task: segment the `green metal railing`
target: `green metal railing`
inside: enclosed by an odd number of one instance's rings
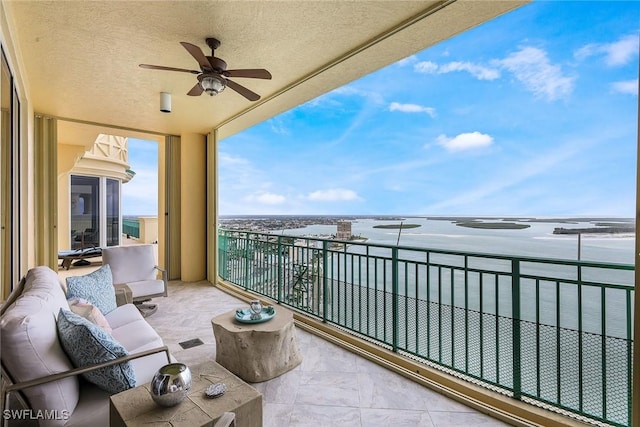
[[[593,423],[626,426],[631,422],[633,331],[634,265],[507,256],[328,240],[225,230],[219,231],[219,265],[222,278],[245,289],[268,297],[398,353],[511,397]]]
[[[131,236],[131,237],[140,238],[140,224],[138,219],[123,219],[123,226],[122,224],[123,230],[123,234]]]

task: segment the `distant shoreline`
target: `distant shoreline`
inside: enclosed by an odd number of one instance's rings
[[[385,224],[377,225],[373,226],[373,228],[386,229],[409,229],[421,227],[421,225],[419,224],[404,224],[400,223],[402,224]]]
[[[477,229],[516,230],[530,228],[533,223],[550,223],[567,224],[592,223],[593,227],[575,229],[560,227],[553,234],[560,235],[584,233],[611,234],[631,233],[635,232],[635,219],[623,217],[553,217],[504,216],[438,216],[416,215],[401,216],[393,215],[251,215],[220,215],[220,226],[232,230],[242,230],[256,232],[283,231],[289,229],[301,229],[311,225],[336,225],[340,221],[349,221],[356,222],[360,220],[389,221],[404,221],[411,218],[422,219],[429,221],[448,221],[458,226]],[[380,224],[371,227],[381,229],[408,229],[421,227],[421,224]]]
[[[617,226],[601,227],[595,226],[597,227],[581,228],[566,228],[560,227],[554,229],[553,234],[560,235],[592,234],[612,234],[631,233],[635,233],[635,227],[631,226]]]

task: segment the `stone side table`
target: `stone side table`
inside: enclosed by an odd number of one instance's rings
[[[153,402],[148,383],[110,396],[110,427],[139,426],[157,426],[190,427],[211,426],[227,412],[235,413],[236,425],[246,427],[262,427],[262,394],[218,364],[212,361],[208,361],[198,365],[189,367],[192,375],[192,387],[186,399],[175,407],[162,407]],[[211,399],[204,396],[204,390],[210,385],[219,382],[226,384],[227,390],[225,394],[217,398]]]
[[[278,306],[274,318],[262,323],[240,323],[235,318],[236,311],[232,311],[213,318],[212,325],[216,343],[216,361],[241,378],[250,382],[263,382],[278,376],[298,366],[302,362],[302,357],[296,339],[292,312]]]

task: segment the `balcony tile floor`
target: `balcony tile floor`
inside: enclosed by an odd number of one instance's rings
[[[303,330],[296,330],[303,361],[298,367],[274,379],[252,385],[263,394],[263,427],[350,427],[404,426],[419,427],[489,426],[494,427],[508,425],[448,398]],[[169,297],[153,299],[158,305],[158,311],[146,319],[160,335],[176,359],[188,365],[200,363],[205,360],[215,360],[215,343],[211,323],[213,317],[247,304],[223,292],[206,282],[186,283],[175,281],[170,284]],[[72,268],[68,271],[60,270],[61,276],[86,274],[94,268]],[[195,338],[202,340],[204,344],[184,350],[178,343]]]
[[[375,426],[449,427],[458,426],[505,426],[506,424],[467,407],[305,331],[297,328],[298,343],[303,356],[303,362],[293,370],[269,381],[252,385],[263,394],[264,427]],[[148,318],[149,323],[156,329],[177,359],[185,363],[197,363],[206,359],[215,360],[215,343],[211,323],[213,317],[247,304],[217,289],[206,282],[196,283],[173,282],[170,287],[169,297],[154,299],[159,305],[158,312]],[[199,337],[205,344],[185,350],[177,343]]]

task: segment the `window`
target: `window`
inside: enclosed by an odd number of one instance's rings
[[[79,249],[96,246],[100,246],[100,238],[99,198],[100,194],[99,187],[99,177],[71,176],[71,245],[73,249]]]
[[[120,196],[120,180],[102,177],[71,175],[70,213],[71,222],[70,227],[72,249],[78,249],[102,246],[115,246],[120,244],[121,227]]]
[[[119,244],[121,235],[120,228],[120,181],[113,179],[106,179],[106,210],[107,232],[107,246],[115,246]]]

